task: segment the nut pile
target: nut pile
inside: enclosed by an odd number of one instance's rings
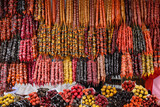
[[[136,85],[134,89],[132,91],[135,95],[140,97],[141,98],[146,99],[148,94],[147,88],[146,90],[142,85]]]
[[[108,86],[104,85],[101,89],[101,91],[102,95],[103,95],[108,98],[111,97],[117,93],[117,91],[115,87]]]
[[[129,92],[133,90],[135,86],[135,82],[130,80],[128,81],[124,81],[122,84],[122,88],[127,91]]]
[[[101,107],[106,107],[108,105],[108,101],[106,97],[102,95],[99,94],[99,95],[95,97],[95,104],[99,105]]]
[[[33,92],[29,94],[29,98],[28,99],[33,106],[40,104],[40,98],[39,98],[37,93],[35,92]]]

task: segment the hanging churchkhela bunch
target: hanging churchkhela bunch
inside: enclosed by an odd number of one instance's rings
[[[57,10],[56,12],[58,5],[55,4],[57,4],[56,0],[52,0],[52,25],[53,23],[51,34],[52,38],[51,36],[51,55],[54,56],[55,54],[55,50],[56,46],[55,48],[56,43],[55,45],[56,39],[55,40],[56,36],[56,34],[55,36],[56,30],[56,23],[55,25],[56,20],[56,16],[57,12],[56,14]]]
[[[26,64],[22,63],[12,63],[8,65],[8,72],[7,83],[11,85],[12,86],[14,86],[16,82],[18,85],[20,83],[21,84],[25,83],[23,84],[27,84],[28,83],[27,72],[28,74],[27,69],[27,68]]]
[[[120,27],[118,31],[117,40],[116,40],[118,51],[122,53],[121,62],[121,71],[120,75],[122,79],[123,77],[130,78],[128,77],[132,78],[133,74],[132,59],[130,53],[134,52],[133,51],[133,42],[132,29],[130,27],[125,24],[126,19],[125,12],[124,0],[121,0],[121,11],[123,24]]]
[[[120,63],[121,59],[121,55],[122,54],[118,53],[118,51],[116,51],[112,54],[107,54],[105,58],[105,67],[106,77],[115,76],[116,76],[120,75],[120,67],[121,61]]]
[[[95,1],[96,0],[90,0],[89,13],[89,17],[90,15],[89,20],[89,24],[88,39],[88,58],[92,58],[95,59],[96,55],[96,36],[94,30],[95,24],[94,26],[95,12],[95,8],[94,10],[95,4],[94,5]]]
[[[0,64],[0,81],[1,83],[0,84],[2,84],[0,87],[0,89],[6,89],[7,87],[7,63],[2,64],[1,62]]]
[[[56,45],[55,50],[55,55],[61,56],[61,31],[60,18],[60,0],[57,0],[56,4],[57,12],[56,17],[56,21],[54,27],[55,25],[55,36],[54,34],[55,42],[55,47]],[[69,35],[68,34],[68,36],[69,36]]]
[[[0,1],[0,20],[2,16],[4,11],[3,10],[3,6],[2,8],[3,3],[4,2]]]
[[[47,39],[46,40],[44,44],[46,46],[45,49],[44,48],[43,46],[43,50],[45,50],[45,51],[47,54],[51,54],[51,2],[52,1],[48,0],[47,1],[43,3],[45,3],[45,7],[46,11],[45,9],[46,14],[45,19],[45,32],[43,33],[47,33],[43,35],[45,39],[43,40]]]
[[[60,18],[61,32],[61,55],[59,56],[63,57],[67,56],[67,51],[66,53],[67,49],[67,36],[66,29],[67,31],[66,26],[65,13],[65,1],[64,0],[60,0]]]
[[[105,56],[103,55],[99,55],[101,56],[97,57],[97,71],[98,85],[100,82],[104,83],[106,79],[105,66]]]
[[[31,52],[31,62],[32,60],[37,58],[38,54],[37,47],[38,49],[37,44],[37,38],[35,34],[31,39],[30,44],[31,42],[30,46],[31,44],[30,48]]]
[[[19,39],[15,38],[13,39],[9,40],[11,41],[7,41],[1,42],[0,51],[1,58],[0,56],[1,62],[14,62],[18,59],[17,55],[18,57],[18,51],[19,43]]]
[[[118,36],[118,29],[114,29],[113,34],[113,36],[111,42],[111,54],[115,53],[113,52],[118,52],[116,41]]]
[[[83,85],[87,84],[87,60],[86,59],[81,57],[82,58],[79,58],[77,62],[76,73],[76,82],[78,83],[85,84]]]
[[[140,53],[136,54],[132,54],[131,58],[132,57],[133,74],[135,76],[141,77],[143,72],[142,63],[142,54]]]
[[[160,28],[157,27],[153,28],[153,34],[150,35],[155,35],[151,37],[153,37],[153,45],[154,43],[153,47],[154,61],[154,67],[156,67],[156,68],[160,67],[160,56],[159,58],[160,54],[160,42],[157,41],[160,41],[160,34],[159,29]]]
[[[119,29],[116,42],[117,46],[119,52],[122,52],[123,56],[122,54],[121,61],[121,75],[120,73],[121,78],[125,77],[127,78],[131,77],[132,79],[133,73],[132,61],[130,53],[133,52],[133,42],[132,29],[128,26],[127,26],[124,24],[122,24]],[[125,16],[122,15],[123,21],[124,23],[125,21]],[[122,13],[124,13],[124,9],[122,9]]]
[[[32,16],[27,13],[22,20],[21,34],[21,39],[31,39],[29,38],[33,37],[33,25]]]
[[[63,62],[64,78],[64,83],[68,83],[72,84],[73,81],[72,76],[73,75],[72,72],[73,74],[72,69],[72,62],[70,58],[71,57],[66,57]]]
[[[154,14],[151,15],[154,15],[150,17],[153,17],[153,23],[151,23],[150,28],[150,32],[151,40],[153,41],[151,41],[153,45],[153,53],[154,57],[153,55],[154,59],[154,67],[156,68],[160,67],[160,56],[159,58],[160,54],[160,42],[157,41],[160,41],[160,37],[159,26],[159,20],[158,22],[159,16],[159,4],[158,0],[155,0],[154,6],[150,9],[152,10],[148,9],[148,10],[153,11],[154,9]]]
[[[140,28],[142,25],[141,16],[140,9],[139,5],[140,7],[140,5],[138,0],[133,0],[133,3],[131,7],[131,10],[133,14],[132,15],[132,25],[136,25],[137,27],[137,24]],[[144,2],[145,2],[145,1],[144,0]]]
[[[83,22],[83,27],[84,27],[84,53],[85,53],[85,55],[88,55],[88,48],[92,48],[88,46],[88,25],[89,25],[89,0],[84,0],[84,2],[85,4],[84,4],[84,10],[83,10],[84,12],[82,14],[84,14],[84,19],[81,19],[81,20],[84,20],[84,22]],[[81,5],[82,6],[82,5]],[[84,19],[85,19],[85,20]]]
[[[35,38],[36,40],[36,36],[35,36],[37,28],[37,24],[38,23],[34,23],[32,16],[30,12],[26,13],[22,20],[21,34],[20,36],[22,40],[20,41],[19,54],[19,59],[22,63],[22,61],[26,62],[30,62],[31,61],[37,57],[37,53],[36,44],[37,44]],[[35,26],[33,25],[35,24]]]
[[[133,41],[132,30],[128,25],[127,27],[124,23],[124,25],[121,25],[118,32],[117,41],[116,40],[118,51],[124,53],[128,52],[132,52],[133,50]]]
[[[79,18],[78,16],[79,20],[79,24],[80,26],[78,31],[79,35],[78,40],[79,44],[78,42],[79,47],[78,45],[79,49],[79,57],[85,57],[85,53],[84,52],[85,48],[85,44],[84,41],[86,40],[84,36],[84,21],[88,19],[86,18],[87,16],[85,12],[86,12],[88,11],[83,11],[87,9],[86,6],[87,5],[83,5],[87,3],[83,1],[85,0],[79,0]],[[84,6],[86,7],[83,7]]]
[[[17,26],[17,21],[16,6],[16,2],[15,2],[12,0],[10,0],[8,3],[8,8],[5,3],[8,1],[4,1],[4,10],[6,10],[5,16],[6,17],[2,18],[1,24],[0,27],[1,25],[1,30],[2,30],[0,34],[1,34],[1,41],[8,40],[16,36]]]
[[[112,40],[109,39],[108,42],[108,44],[110,40],[111,42],[110,41],[111,45],[112,46],[108,46],[111,47],[111,50],[108,50],[109,54],[108,53],[105,57],[105,68],[106,76],[107,78],[111,76],[116,76],[120,75],[120,71],[121,59],[121,53],[119,53],[117,47],[118,45],[116,43],[116,38],[118,38],[118,31],[119,33],[118,29],[114,29],[113,34]],[[109,33],[108,36],[110,35]]]
[[[25,8],[26,3],[25,0],[17,0],[17,8],[16,9],[19,14],[24,14],[26,9]],[[8,0],[4,0],[6,1]]]
[[[79,58],[77,62],[76,77],[76,82],[84,85],[90,85],[97,86],[98,84],[97,79],[98,81],[97,76],[97,69],[96,71],[97,67],[96,69],[97,65],[97,62],[93,60],[87,60],[87,58],[82,58],[81,56],[80,60]]]
[[[39,49],[39,54],[45,53],[47,54],[51,54],[51,7],[50,0],[48,0],[45,2],[45,6],[44,3],[44,1],[42,0],[41,2],[36,1],[37,4],[36,5],[35,16],[35,20],[40,20],[40,22],[37,36]],[[45,18],[45,22],[44,20]]]
[[[144,35],[146,47],[146,51],[142,54],[144,54],[143,57],[142,66],[143,64],[143,75],[146,76],[148,75],[148,77],[151,73],[153,76],[154,71],[153,60],[153,50],[151,41],[150,32],[150,30],[149,32],[144,24],[142,26],[142,30]]]
[[[128,77],[132,78],[133,74],[132,61],[131,56],[128,51],[127,53],[123,54],[121,58],[121,75],[120,73],[121,78],[125,77],[128,78],[130,78]]]
[[[114,13],[115,12],[113,8],[114,8],[115,4],[115,1],[110,0],[106,0],[108,1],[104,2],[107,7],[106,8],[106,12],[105,10],[106,14],[106,19],[107,29],[108,27],[107,34],[108,34],[107,37],[108,35],[107,41],[107,49],[108,53],[111,53],[111,46],[113,34],[114,28],[113,29],[114,23],[114,16],[115,18]],[[106,39],[106,35],[104,38],[104,46],[106,43],[106,41],[105,43]],[[105,32],[103,32],[104,34],[105,36]]]
[[[96,85],[97,87],[100,82],[101,81],[97,79],[101,79],[96,77],[100,76],[98,74],[99,71],[97,71],[97,62],[93,60],[88,60],[87,63],[87,84],[89,85],[93,84],[92,85],[96,87]],[[101,77],[102,77],[102,76],[101,75]]]
[[[141,28],[137,26],[135,26],[132,31],[133,33],[133,51],[135,54],[140,53],[141,53],[146,50],[145,40],[142,32]]]
[[[27,62],[33,61],[37,56],[38,53],[37,50],[36,46],[37,48],[36,44],[37,46],[36,41],[33,37],[32,40],[28,39],[22,40],[20,41],[19,52],[19,59],[22,63],[22,61]]]
[[[36,63],[36,61],[34,61],[27,64],[28,80],[28,84],[29,83],[33,85],[33,77]],[[20,68],[15,68],[18,69]],[[18,76],[18,75],[17,74],[17,76]]]
[[[132,15],[133,17],[132,9],[132,5],[131,0],[125,0],[125,10],[126,22],[125,20],[126,24],[127,25],[131,26],[132,22]],[[139,0],[142,1],[144,0]],[[143,5],[143,4],[142,3],[142,5]],[[142,13],[142,12],[141,11],[141,13]],[[141,14],[141,16],[142,16],[142,15]]]
[[[114,4],[115,2],[115,25],[117,28],[120,24],[121,18],[121,5],[120,0],[115,0]]]
[[[141,77],[144,71],[143,70],[143,65],[145,60],[143,56],[145,55],[141,54],[146,50],[146,46],[144,36],[140,27],[136,26],[135,25],[132,31],[133,31],[133,44],[132,63],[134,74],[133,72],[134,76],[136,76]]]
[[[105,54],[107,54],[107,48],[106,44],[107,46],[106,41],[106,21],[105,17],[106,19],[105,15],[104,4],[103,0],[97,0],[96,11],[96,20],[95,24],[96,28],[97,40],[97,57],[99,54],[103,56]],[[100,17],[100,21],[98,20]],[[100,11],[100,15],[99,13]]]
[[[79,19],[78,6],[78,0],[74,0],[73,3],[73,28],[72,39],[73,45],[72,43],[73,47],[73,55],[71,56],[75,57],[78,57],[78,40],[79,32],[78,34],[79,24]]]
[[[79,59],[75,58],[73,59],[72,60],[72,74],[73,82],[77,81],[76,80],[76,76],[77,64],[77,60]]]
[[[98,76],[97,67],[97,61],[91,60],[92,59],[82,58],[83,57],[79,58],[76,65],[77,65],[76,68],[76,82],[84,85],[92,85],[96,87],[99,83],[98,82],[97,74]],[[100,83],[100,80],[99,81]]]
[[[37,58],[36,64],[34,68],[34,74],[32,70],[32,73],[33,74],[32,77],[35,84],[41,86],[39,85],[49,84],[50,82],[50,80],[51,76],[50,78],[51,63],[51,58],[50,60],[49,56],[45,56],[39,55],[38,60]]]
[[[52,85],[63,84],[64,79],[63,74],[64,76],[63,71],[63,62],[61,60],[57,59],[54,60],[56,61],[52,61],[51,66],[51,81],[50,81]],[[43,62],[42,63],[43,65]]]
[[[11,38],[11,34],[10,23],[10,18],[8,17],[6,17],[2,19],[1,24],[1,41],[8,40]],[[6,14],[6,16],[7,16],[7,15]]]

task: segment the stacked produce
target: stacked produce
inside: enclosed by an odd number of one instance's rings
[[[8,107],[17,107],[24,106],[31,107],[31,102],[30,104],[28,100],[21,100],[16,102],[11,103]]]
[[[74,107],[79,107],[79,106],[81,103],[81,99],[77,98],[73,100],[72,105]]]
[[[51,100],[54,96],[58,94],[56,90],[53,90],[47,92],[47,91],[47,89],[42,89],[44,90],[40,90],[44,92],[42,94],[37,92],[39,97],[41,97],[40,100],[41,100],[40,105],[41,106],[49,106],[50,107],[51,105]],[[47,93],[47,94],[46,96],[46,91]]]
[[[88,96],[83,96],[82,99],[82,104],[88,105],[89,106],[93,106],[95,103],[94,99],[95,101],[95,96],[93,95],[86,95]]]
[[[140,97],[141,98],[146,99],[148,94],[148,91],[141,85],[136,85],[134,89],[132,91],[135,95]]]
[[[0,105],[3,107],[9,106],[12,102],[13,103],[15,98],[14,95],[10,94],[8,94],[2,97],[0,97]]]
[[[73,96],[72,97],[71,90],[67,89],[64,89],[63,92],[59,92],[59,96],[60,94],[61,96],[65,102],[70,103]]]
[[[144,101],[140,98],[136,96],[132,96],[131,102],[130,103],[123,106],[124,107],[131,107],[129,106],[134,107],[138,107],[142,106],[142,101]]]
[[[129,92],[133,90],[135,86],[135,82],[130,80],[129,81],[125,81],[122,83],[122,87],[124,90]]]
[[[108,105],[108,101],[106,97],[102,95],[99,94],[99,95],[95,97],[95,104],[96,104],[103,107]]]
[[[50,90],[52,91],[48,91],[47,97],[50,99],[53,97],[57,94],[59,93],[55,90]]]
[[[37,93],[35,92],[33,92],[29,94],[29,98],[28,99],[33,106],[40,104],[40,98],[39,98]]]
[[[157,106],[157,101],[158,101],[157,97],[153,96],[155,95],[151,95],[146,97],[148,98],[142,101],[144,102],[142,104],[144,107],[149,105],[152,106]]]
[[[50,99],[46,97],[41,97],[40,100],[41,98],[40,106],[50,106],[48,107],[52,106],[51,103],[51,99]]]
[[[2,97],[0,97],[0,105],[6,107],[7,105],[10,107],[15,106],[20,107],[18,106],[23,105],[29,107],[33,106],[40,107],[44,106],[53,107],[86,107],[90,106],[95,107],[107,107],[105,106],[114,107],[140,107],[142,106],[147,107],[148,105],[152,106],[157,107],[157,102],[158,98],[153,95],[146,94],[147,96],[146,98],[137,96],[137,94],[132,92],[124,91],[119,91],[115,94],[113,96],[109,96],[108,98],[103,95],[100,94],[100,92],[97,92],[92,87],[90,88],[86,88],[84,87],[80,90],[82,90],[82,96],[80,99],[79,97],[78,92],[80,88],[78,87],[82,87],[81,85],[77,84],[74,86],[73,86],[71,90],[67,89],[65,89],[61,92],[58,93],[56,90],[49,90],[46,88],[40,88],[39,87],[38,92],[33,92],[29,94],[27,99],[24,100],[23,97],[18,96],[13,94],[9,94],[5,95]],[[114,90],[111,86],[107,86],[107,90]],[[148,91],[144,88],[140,91],[145,90],[148,94]],[[135,88],[138,90],[137,86],[137,84]],[[78,95],[78,96],[75,97],[75,93],[76,94]],[[141,86],[138,87],[141,88]],[[102,94],[103,92],[103,91],[101,92]],[[128,82],[127,80],[126,83]],[[74,91],[76,90],[77,92]],[[21,97],[21,101],[20,99]]]
[[[103,95],[108,98],[113,96],[113,95],[117,93],[117,91],[115,87],[108,86],[104,85],[101,89],[102,95]]]
[[[53,104],[54,105],[57,107],[63,107],[67,106],[67,104],[60,95],[57,94],[57,95],[52,98],[51,101]]]
[[[83,94],[83,87],[80,85],[76,85],[72,87],[71,88],[71,93],[73,94],[72,98],[77,98],[81,99],[81,98]]]
[[[83,89],[83,93],[86,95],[91,95],[89,94],[94,95],[95,93],[95,92],[94,88],[86,88],[88,89]]]
[[[114,96],[108,99],[109,101],[110,103],[111,101],[111,106],[116,107],[118,106],[121,107],[126,104],[130,102],[130,100],[134,94],[132,92],[122,91],[121,92],[117,92]]]

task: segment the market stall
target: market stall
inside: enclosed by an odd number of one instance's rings
[[[30,107],[34,106],[39,107],[112,107],[158,107],[160,100],[159,90],[160,88],[159,82],[160,76],[160,35],[159,31],[160,27],[159,23],[160,21],[160,0],[0,0],[0,106],[5,107],[19,107],[23,106]]]

